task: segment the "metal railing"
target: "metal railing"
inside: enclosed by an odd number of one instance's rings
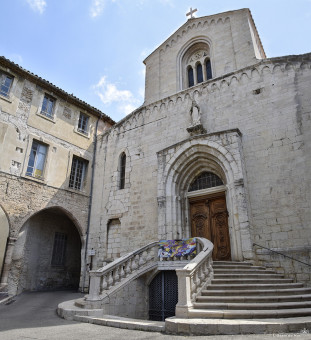
[[[301,263],[310,267],[311,267],[311,265],[305,262],[299,260],[292,257],[279,252],[274,250],[260,245],[255,243],[253,243],[253,246],[257,246],[261,248],[265,249],[269,251],[285,257],[295,261]]]

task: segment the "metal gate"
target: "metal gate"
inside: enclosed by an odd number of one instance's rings
[[[178,285],[177,276],[175,271],[163,271],[158,273],[152,281],[149,287],[149,319],[156,321],[164,321],[168,317],[175,316],[175,308],[178,301]]]

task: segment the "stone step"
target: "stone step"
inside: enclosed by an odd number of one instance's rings
[[[103,315],[103,317],[93,317],[87,316],[75,315],[72,319],[76,321],[89,323],[104,326],[114,327],[119,328],[131,330],[137,330],[153,332],[164,332],[165,328],[165,322],[154,321],[135,319],[128,318],[116,316],[107,315]]]
[[[233,273],[239,274],[239,273],[243,274],[254,273],[263,273],[278,274],[273,270],[268,270],[264,268],[257,268],[251,267],[248,269],[244,268],[234,269],[228,268],[227,270],[226,268],[222,269],[215,269],[214,267],[214,274],[220,274]]]
[[[243,295],[245,295],[250,296],[248,295],[260,296],[262,295],[267,296],[272,295],[276,295],[276,294],[280,296],[285,295],[294,295],[307,294],[311,294],[311,288],[304,288],[306,287],[301,288],[297,287],[299,288],[294,288],[272,289],[244,289],[243,291]],[[231,289],[233,290],[227,289],[215,289],[215,287],[210,286],[211,289],[202,291],[202,296],[215,296],[213,297],[222,296],[231,296],[236,295],[240,296],[241,294],[241,289]]]
[[[228,335],[249,334],[263,334],[262,338],[265,339],[279,338],[277,337],[283,338],[283,334],[285,338],[309,339],[310,337],[309,331],[311,328],[311,322],[310,317],[280,318],[262,319],[225,319],[213,318],[207,319],[197,318],[185,319],[175,317],[166,319],[165,326],[165,333],[174,334],[180,334],[181,329],[183,334],[189,336],[189,340],[195,336],[211,336],[215,335],[217,336],[210,339],[218,339],[217,335],[224,334],[228,336],[220,337],[222,338],[234,339]],[[237,338],[242,339],[253,338],[253,336],[243,336]],[[284,333],[291,333],[294,332],[297,334],[290,335]],[[271,334],[271,336],[267,336],[266,334]],[[260,337],[256,337],[258,340]]]
[[[307,301],[311,301],[311,294],[298,295],[270,295],[266,296],[266,295],[261,296],[256,294],[255,296],[246,295],[232,296],[228,295],[224,296],[200,296],[197,298],[197,302],[212,303],[218,302],[235,303],[245,303],[249,302],[250,303],[257,302],[261,303],[266,302],[270,303],[274,302],[292,302]]]
[[[269,273],[264,272],[262,273],[232,273],[222,274],[216,273],[215,272],[213,282],[214,280],[225,279],[238,279],[243,281],[246,279],[252,279],[256,278],[263,279],[275,279],[280,278],[278,279],[282,279],[285,277],[281,274]]]
[[[251,279],[245,278],[239,278],[233,279],[229,278],[231,279],[213,279],[212,281],[212,285],[222,285],[229,284],[227,285],[240,284],[278,284],[281,282],[282,284],[291,283],[294,281],[292,279],[268,278],[255,278]]]
[[[280,318],[291,318],[296,317],[311,316],[311,308],[301,308],[299,309],[283,309],[261,310],[221,310],[199,309],[193,309],[189,310],[188,315],[189,318],[203,318],[232,319],[257,319]]]
[[[298,301],[293,302],[284,302],[266,303],[254,302],[248,303],[244,302],[240,303],[232,303],[212,302],[208,303],[202,302],[195,302],[193,305],[195,309],[203,309],[226,310],[224,309],[233,310],[268,310],[283,309],[281,310],[290,309],[294,309],[309,308],[311,311],[311,301]]]
[[[224,265],[213,265],[213,268],[216,269],[243,269],[248,270],[254,268],[254,266],[250,265],[251,264],[245,265],[240,265],[236,264],[232,265],[228,265],[222,264]],[[262,269],[265,269],[263,266]],[[257,268],[258,270],[258,267]]]
[[[237,289],[242,290],[247,289],[247,290],[268,289],[283,289],[298,288],[302,288],[304,284],[300,283],[292,283],[294,282],[288,283],[258,283],[258,279],[256,284],[244,283],[238,283],[230,284],[226,283],[218,284],[213,284],[207,288],[211,291],[214,290],[232,290]]]
[[[230,261],[214,261],[213,263],[213,267],[222,266],[222,265],[235,266],[235,265],[242,266],[253,266],[253,264],[249,262]]]

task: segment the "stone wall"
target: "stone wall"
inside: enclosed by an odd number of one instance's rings
[[[148,319],[148,315],[149,309],[148,310],[149,292],[149,286],[145,282],[145,278],[141,277],[131,282],[111,297],[107,303],[101,305],[104,314],[115,315],[125,317],[141,319]]]

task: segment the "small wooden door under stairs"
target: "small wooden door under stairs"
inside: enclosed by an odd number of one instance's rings
[[[211,241],[214,245],[213,260],[231,260],[231,254],[229,233],[228,224],[228,214],[226,206],[226,201],[225,194],[223,193],[216,196],[208,197],[192,198],[190,201],[190,206],[191,228],[192,237],[204,237]]]

